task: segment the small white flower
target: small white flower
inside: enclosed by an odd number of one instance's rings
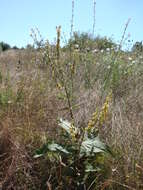
[[[92,53],[98,53],[100,51],[98,49],[94,49],[93,51],[92,49]]]
[[[116,172],[117,170],[118,169],[114,168],[113,167],[112,172]]]
[[[132,59],[132,57],[128,57],[128,60],[131,61]]]
[[[134,60],[133,59],[132,64],[135,64],[137,62]]]
[[[106,52],[107,50],[109,53],[110,49],[111,48],[106,48]]]
[[[80,45],[76,44],[74,45],[75,49],[78,49],[80,47],[78,46]]]
[[[88,46],[85,50],[89,52],[90,50],[90,48]]]

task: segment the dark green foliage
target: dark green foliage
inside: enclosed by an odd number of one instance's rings
[[[97,49],[102,50],[106,50],[107,48],[112,49],[110,48],[116,49],[117,47],[117,46],[112,40],[112,39],[106,37],[102,37],[98,36],[99,37],[96,37],[95,41]]]
[[[105,179],[108,172],[105,163],[106,159],[107,161],[107,156],[111,153],[110,149],[105,144],[100,141],[99,137],[95,135],[91,138],[89,138],[87,133],[82,137],[74,139],[73,138],[71,130],[71,123],[68,122],[61,119],[59,125],[63,128],[61,136],[63,136],[65,131],[66,131],[65,135],[65,139],[59,144],[49,141],[36,151],[35,158],[44,157],[48,160],[49,164],[53,166],[50,170],[55,172],[51,173],[52,177],[56,176],[52,183],[54,188],[61,186],[61,189],[75,189],[79,190],[90,186],[95,179],[94,186],[95,188],[98,181],[98,176],[102,173]],[[56,172],[54,168],[55,168],[60,168]],[[75,128],[76,133],[77,132],[78,128]]]
[[[12,49],[16,49],[14,50],[20,49],[16,46],[13,46]]]
[[[78,49],[81,51],[86,51],[84,50],[88,51],[96,49],[101,50],[106,50],[108,48],[112,49],[111,48],[115,49],[117,46],[112,40],[112,39],[105,37],[96,36],[98,37],[94,38],[91,34],[87,33],[83,33],[75,32],[73,38],[69,40],[68,45],[63,48],[72,47]]]
[[[143,45],[142,40],[141,42],[137,42],[133,45],[132,50],[132,51],[136,52],[134,51],[141,52],[143,51]]]
[[[10,45],[4,42],[0,42],[0,47],[1,51],[5,51],[11,48]]]
[[[33,45],[29,44],[27,44],[26,49],[30,50],[31,48],[31,50],[34,49]]]

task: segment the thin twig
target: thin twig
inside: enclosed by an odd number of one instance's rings
[[[94,0],[93,5],[93,29],[92,34],[94,38],[95,28],[95,23],[96,21],[95,17],[96,11],[96,1]]]
[[[72,0],[72,12],[71,23],[71,27],[70,38],[72,38],[73,34],[74,20],[74,0]]]
[[[120,53],[121,48],[123,43],[123,41],[125,37],[126,31],[130,22],[131,19],[129,18],[125,26],[122,37],[121,38],[120,43],[118,47],[117,52],[115,55],[115,57],[114,57],[112,62],[112,66],[109,71],[105,79],[105,83],[104,86],[106,87],[107,84],[110,78],[111,72],[112,74],[113,67],[115,64],[118,57]]]

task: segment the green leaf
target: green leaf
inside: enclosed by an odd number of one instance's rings
[[[87,139],[83,141],[81,145],[80,155],[82,156],[84,155],[88,156],[92,156],[98,153],[105,153],[106,151],[106,146],[100,141],[99,137],[96,137],[92,139],[86,138]]]
[[[36,154],[35,154],[34,158],[38,158],[42,156],[48,152],[58,152],[66,154],[69,154],[69,152],[64,148],[60,145],[55,143],[46,143],[48,144],[44,144],[40,149],[36,150]]]
[[[36,155],[34,156],[38,155],[42,155],[41,156],[47,152],[48,150],[48,144],[42,144],[44,145],[40,148],[36,150]]]
[[[89,173],[87,172],[95,172],[101,170],[99,168],[95,168],[89,163],[86,165],[85,172]]]
[[[51,144],[49,144],[48,147],[49,150],[52,151],[57,151],[62,152],[66,154],[69,154],[69,152],[64,148],[60,145],[55,143]]]
[[[71,123],[67,121],[62,119],[61,117],[60,119],[59,126],[61,126],[69,135],[70,133]]]
[[[43,154],[38,154],[34,155],[34,158],[39,158],[43,156]]]

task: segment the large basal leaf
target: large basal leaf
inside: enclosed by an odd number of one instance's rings
[[[47,144],[44,144],[40,149],[36,150],[36,154],[35,154],[34,158],[38,158],[44,155],[45,153],[50,152],[57,152],[58,154],[58,152],[66,154],[69,154],[69,152],[64,148],[60,145],[55,143],[51,143]]]
[[[98,153],[105,153],[106,151],[106,146],[100,141],[99,137],[96,137],[91,139],[87,138],[83,141],[81,145],[80,154],[81,156],[85,155],[88,156],[92,156]]]
[[[49,144],[48,147],[49,150],[52,151],[57,151],[67,154],[69,154],[69,152],[64,148],[60,145],[55,143],[51,144]]]
[[[44,155],[48,150],[48,144],[42,144],[44,145],[40,148],[36,150],[36,155],[35,153],[34,158],[38,158]]]

